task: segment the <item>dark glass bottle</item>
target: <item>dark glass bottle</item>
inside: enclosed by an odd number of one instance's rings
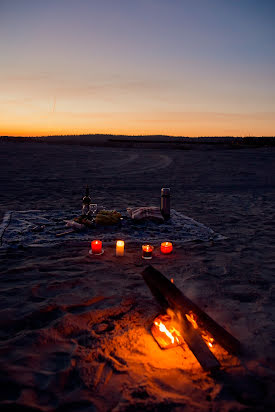
[[[91,203],[91,199],[89,195],[89,188],[87,185],[85,195],[82,200],[82,215],[88,215],[89,213],[89,207]]]

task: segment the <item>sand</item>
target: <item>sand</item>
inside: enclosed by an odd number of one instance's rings
[[[168,350],[161,350],[150,334],[150,326],[159,309],[140,275],[146,264],[140,257],[140,245],[130,245],[123,260],[115,258],[113,248],[109,247],[101,258],[91,259],[88,255],[89,243],[63,241],[58,247],[0,249],[1,261],[0,346],[1,410],[40,411],[250,411],[268,411],[274,409],[274,288],[272,280],[275,267],[274,244],[274,203],[275,197],[274,148],[265,148],[234,150],[213,148],[206,150],[174,150],[109,147],[83,147],[76,145],[0,142],[1,216],[8,210],[79,208],[85,183],[91,185],[93,200],[109,209],[159,203],[160,187],[171,186],[174,208],[225,235],[228,239],[218,242],[188,243],[176,250],[172,256],[155,258],[151,263],[169,278],[173,277],[177,286],[241,341],[244,353],[238,358],[229,355],[216,345],[214,350],[223,367],[224,375],[215,379],[203,371],[186,345]]]

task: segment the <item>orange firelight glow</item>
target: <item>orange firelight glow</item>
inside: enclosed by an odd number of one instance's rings
[[[172,344],[174,343],[175,339],[173,335],[169,331],[162,322],[159,322],[155,321],[154,324],[158,327],[160,331],[166,334],[170,339]]]
[[[159,345],[162,349],[166,349],[178,346],[179,345],[183,345],[184,341],[179,331],[169,315],[159,315],[154,321],[151,330],[153,336]]]
[[[200,329],[200,334],[204,340],[208,345],[208,346],[212,348],[214,343],[214,339],[204,330],[201,329],[198,324],[196,318],[195,314],[191,311],[189,313],[185,315],[187,319],[192,325],[194,328],[195,329]]]

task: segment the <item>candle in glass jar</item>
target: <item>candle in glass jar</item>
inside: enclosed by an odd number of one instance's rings
[[[124,241],[120,240],[117,240],[116,245],[116,256],[124,256]]]
[[[102,254],[102,242],[99,240],[93,240],[91,243],[91,248],[92,254]]]
[[[142,258],[145,259],[152,259],[153,250],[153,246],[149,245],[143,245],[142,248]]]
[[[164,254],[168,254],[172,252],[173,248],[173,247],[171,242],[164,242],[162,243],[161,244],[161,252]]]

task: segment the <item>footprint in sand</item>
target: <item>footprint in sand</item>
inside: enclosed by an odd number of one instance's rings
[[[123,359],[119,358],[114,352],[111,352],[108,356],[102,355],[98,360],[103,362],[99,364],[99,365],[95,375],[94,383],[94,387],[104,386],[108,385],[107,384],[110,380],[113,374],[127,373],[127,362]]]
[[[96,334],[102,334],[106,332],[112,331],[114,328],[114,327],[113,323],[109,322],[103,322],[101,323],[100,323],[93,325],[93,330],[94,330]]]

